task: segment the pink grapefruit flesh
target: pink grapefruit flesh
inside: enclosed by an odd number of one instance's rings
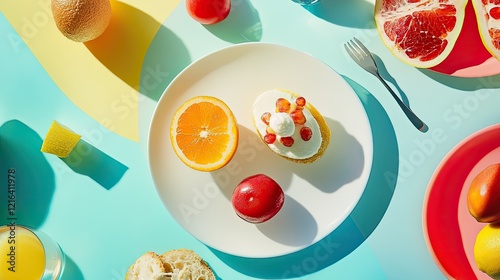
[[[472,2],[475,12],[480,36],[485,47],[493,57],[500,60],[500,0],[472,0]]]
[[[453,48],[458,38],[464,22],[467,0],[377,0],[375,6],[375,19],[380,36],[387,47],[396,57],[410,65],[421,68],[429,68],[437,65],[446,59]]]

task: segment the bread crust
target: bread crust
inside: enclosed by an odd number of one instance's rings
[[[127,271],[125,278],[127,280],[153,279],[159,280],[160,279],[170,279],[166,277],[168,275],[161,258],[157,253],[149,251],[142,255],[131,265]]]
[[[160,256],[167,272],[171,272],[173,280],[179,279],[183,279],[183,273],[188,273],[193,280],[201,279],[204,280],[215,280],[215,276],[212,270],[208,264],[196,253],[192,250],[181,248],[182,249],[177,249],[166,252]]]
[[[182,248],[168,251],[160,255],[154,252],[149,251],[138,258],[129,268],[126,274],[125,280],[139,280],[143,279],[162,280],[178,280],[182,279],[203,280],[215,280],[216,278],[214,272],[210,267],[198,254],[191,250]]]
[[[308,158],[300,159],[291,158],[281,154],[277,153],[270,148],[268,144],[263,141],[263,136],[257,128],[254,117],[253,119],[254,126],[260,138],[267,147],[276,154],[285,159],[296,163],[307,164],[311,163],[317,160],[322,157],[328,146],[330,142],[331,137],[331,133],[329,128],[324,118],[314,106],[308,101],[304,107],[309,110],[312,115],[315,119],[320,129],[322,140],[320,147],[317,153],[312,156]],[[299,95],[289,90],[278,88],[279,91],[289,94],[295,98],[301,97]]]

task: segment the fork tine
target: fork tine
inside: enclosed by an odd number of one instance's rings
[[[354,61],[358,63],[361,59],[359,52],[354,48],[351,42],[347,42],[344,46],[347,52],[351,57]]]
[[[366,55],[372,57],[372,55],[370,51],[365,47],[367,46],[363,46],[365,45],[355,37],[353,37],[353,39],[357,44],[357,45],[365,54]]]
[[[357,52],[361,59],[366,57],[367,55],[365,51],[360,47],[356,41],[352,40],[350,40],[350,43],[353,49]]]
[[[356,63],[358,59],[357,58],[354,54],[349,45],[348,44],[347,42],[345,45],[344,43],[344,46],[346,50],[346,51],[352,59],[353,59]]]
[[[348,43],[351,47],[352,49],[356,51],[356,53],[360,53],[362,51],[359,47],[356,42],[351,39],[351,40],[348,41]]]

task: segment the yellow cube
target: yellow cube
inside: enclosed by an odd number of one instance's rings
[[[79,141],[82,135],[75,133],[68,128],[60,124],[54,120],[43,142],[41,149],[42,152],[49,153],[53,154],[61,158],[67,157],[71,152]]]

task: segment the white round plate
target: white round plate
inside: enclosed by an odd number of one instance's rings
[[[210,247],[229,254],[245,257],[268,257],[279,256],[300,250],[318,241],[329,234],[349,215],[364,191],[371,169],[373,150],[372,136],[368,118],[360,100],[344,79],[327,65],[307,54],[284,46],[262,43],[246,43],[225,48],[210,54],[191,64],[174,79],[159,100],[152,119],[149,135],[149,163],[158,194],[169,212],[178,223],[196,238]],[[332,135],[330,145],[321,159],[307,165],[290,162],[271,152],[258,137],[252,122],[252,103],[261,92],[275,88],[284,88],[303,96],[322,113],[330,128]],[[211,95],[223,100],[232,110],[239,125],[239,142],[237,151],[230,163],[220,170],[212,172],[201,172],[189,168],[178,159],[172,148],[169,133],[170,123],[174,113],[187,99],[199,95]],[[273,219],[261,224],[251,224],[239,218],[234,212],[230,201],[233,190],[244,178],[258,173],[266,174],[278,182],[284,190],[286,195],[284,207]]]

